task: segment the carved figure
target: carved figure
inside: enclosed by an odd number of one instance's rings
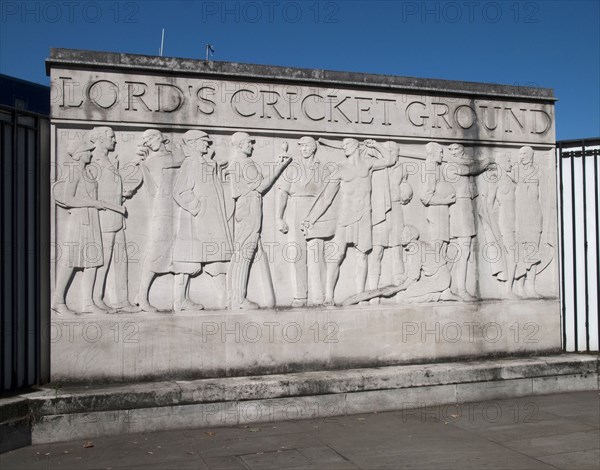
[[[65,249],[57,266],[56,281],[52,309],[60,315],[83,313],[106,313],[110,311],[93,303],[93,293],[97,270],[104,262],[103,246],[100,228],[99,210],[110,210],[125,216],[126,208],[98,200],[97,172],[92,172],[89,166],[95,144],[88,141],[76,142],[67,154],[75,164],[70,166],[67,178],[56,183],[53,190],[56,203],[69,211],[63,242]],[[81,286],[82,308],[77,312],[68,308],[66,304],[67,290],[75,270],[83,270],[83,277]]]
[[[189,130],[183,136],[183,151],[186,157],[182,165],[175,183],[173,194],[175,200],[180,207],[179,222],[175,236],[173,260],[176,277],[176,288],[174,304],[174,310],[196,310],[203,309],[202,305],[194,302],[190,299],[189,290],[191,277],[200,274],[203,270],[212,277],[218,295],[220,308],[226,308],[226,273],[233,249],[233,243],[226,210],[224,191],[222,183],[222,165],[213,160],[214,152],[208,150],[213,140],[204,132],[199,130]]]
[[[528,298],[541,298],[540,294],[536,292],[535,285],[536,277],[541,260],[540,243],[543,225],[543,218],[539,195],[539,168],[535,165],[533,149],[529,146],[525,146],[519,149],[519,162],[517,174],[515,204],[517,209],[516,216],[516,241],[519,245],[518,261],[516,271],[516,277],[518,281],[518,292]]]
[[[305,136],[298,141],[300,152],[300,158],[294,159],[276,183],[276,220],[278,231],[289,235],[289,239],[298,250],[293,266],[295,285],[294,297],[291,307],[299,307],[307,305],[309,292],[312,298],[312,304],[317,305],[323,304],[324,300],[323,282],[325,277],[324,240],[332,237],[335,231],[336,215],[332,209],[305,234],[302,230],[302,224],[318,195],[323,191],[332,171],[332,167],[322,163],[317,156],[317,143],[313,137]],[[284,219],[286,208],[291,222],[289,226]]]
[[[405,260],[405,273],[399,286],[400,291],[396,296],[396,303],[436,302],[442,300],[461,300],[450,291],[451,278],[446,259],[439,250],[440,245],[436,245],[419,240],[419,232],[415,227],[408,225],[402,231],[402,244],[404,248]]]
[[[450,222],[449,207],[456,202],[456,196],[453,186],[442,179],[443,147],[439,144],[434,142],[430,142],[425,146],[426,154],[426,159],[424,164],[423,179],[423,187],[420,200],[426,208],[425,213],[428,227],[429,241],[436,246],[440,253],[445,257],[450,237]]]
[[[471,253],[472,239],[476,234],[475,219],[473,201],[477,196],[477,191],[472,177],[481,174],[492,161],[488,158],[481,160],[472,160],[465,154],[465,150],[462,145],[454,143],[449,146],[450,156],[447,160],[446,177],[454,186],[456,201],[449,207],[450,235],[451,242],[448,251],[448,258],[453,267],[451,271],[456,284],[456,294],[465,301],[477,300],[472,294],[467,291],[466,284],[468,263]],[[450,248],[454,249],[450,254]]]
[[[290,157],[284,154],[279,156],[279,162],[267,178],[263,175],[259,166],[252,158],[254,139],[244,132],[237,132],[232,135],[231,140],[233,151],[226,172],[230,179],[232,196],[235,201],[234,218],[234,252],[227,275],[228,290],[230,295],[230,305],[232,309],[256,309],[259,305],[247,299],[247,288],[251,266],[256,257],[256,265],[261,276],[265,306],[272,307],[276,304],[269,264],[268,260],[263,248],[261,239],[262,219],[262,197],[270,188],[291,161]]]
[[[340,204],[335,234],[332,242],[334,252],[327,265],[325,300],[324,305],[334,305],[334,291],[339,275],[340,266],[349,245],[353,245],[356,249],[357,270],[356,275],[356,292],[364,292],[367,273],[367,255],[372,249],[372,209],[371,205],[372,171],[392,166],[396,163],[388,149],[372,140],[366,140],[362,147],[356,139],[347,138],[342,141],[341,146],[348,160],[339,166],[309,212],[303,225],[305,231],[309,231],[328,209],[339,191]],[[340,148],[339,143],[320,138],[320,142],[335,148]]]
[[[103,265],[98,268],[97,279],[94,289],[94,303],[105,310],[112,310],[105,302],[105,292],[108,273],[112,265],[114,271],[113,280],[113,290],[115,297],[112,307],[117,310],[131,313],[140,311],[139,307],[130,302],[128,296],[128,266],[126,236],[125,234],[126,222],[125,216],[117,211],[100,211],[99,216],[104,258]],[[124,181],[119,170],[119,162],[117,154],[109,158],[109,153],[114,151],[117,144],[114,131],[109,127],[95,127],[90,132],[89,139],[95,146],[93,153],[94,164],[97,168],[98,198],[117,206],[122,205],[125,199],[131,197],[142,182],[141,178],[131,172]]]
[[[497,160],[497,164],[489,166],[488,171],[487,183],[481,195],[482,199],[480,206],[480,216],[483,222],[487,243],[498,243],[500,247],[500,256],[492,260],[492,272],[502,284],[502,297],[508,299],[516,299],[520,298],[514,291],[514,284],[516,264],[516,257],[518,250],[516,242],[516,230],[515,195],[516,185],[514,179],[513,165],[509,156]]]
[[[173,195],[173,187],[177,175],[176,171],[183,162],[184,156],[178,153],[174,154],[166,149],[166,145],[170,141],[161,132],[155,129],[147,129],[142,135],[142,140],[137,152],[141,158],[140,167],[143,177],[143,181],[152,199],[152,205],[148,241],[141,276],[137,302],[141,309],[147,312],[157,312],[156,308],[149,303],[149,292],[151,285],[157,274],[163,274],[173,272],[174,215],[177,211]]]
[[[413,195],[412,186],[407,182],[408,174],[403,172],[402,164],[399,158],[399,145],[391,140],[385,144],[394,162],[394,166],[372,171],[372,195],[373,250],[369,256],[368,275],[368,290],[378,289],[381,273],[381,264],[385,249],[389,247],[392,258],[392,279],[395,284],[399,282],[404,271],[402,255],[401,235],[404,225],[403,205],[409,204]],[[379,299],[374,297],[373,302],[377,303]]]

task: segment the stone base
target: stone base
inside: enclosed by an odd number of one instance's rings
[[[378,411],[405,410],[411,414],[426,406],[465,404],[479,401],[574,391],[598,390],[598,371],[600,359],[596,356],[570,354],[554,356],[402,366],[327,372],[310,372],[294,374],[129,384],[115,384],[111,386],[49,388],[22,396],[27,403],[32,444],[37,444],[121,434],[177,429],[260,423],[282,420],[311,419],[326,420],[336,416]],[[12,405],[8,400],[0,400],[0,410],[4,414]]]
[[[331,309],[316,308],[243,311],[208,311],[168,314],[88,315],[66,318],[53,317],[49,333],[51,344],[51,376],[53,382],[76,382],[80,383],[191,379],[375,367],[476,357],[537,354],[556,352],[561,350],[559,300],[506,302],[492,301],[467,303],[452,302],[409,306],[375,305]]]

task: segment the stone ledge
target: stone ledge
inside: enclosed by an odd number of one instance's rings
[[[94,411],[121,410],[202,403],[209,403],[361,392],[379,390],[487,382],[577,374],[593,374],[598,372],[599,359],[591,356],[563,355],[557,356],[503,359],[479,361],[413,365],[331,371],[323,371],[275,375],[204,379],[189,381],[171,381],[105,386],[71,386],[56,390],[47,389],[27,395],[28,403],[36,415],[45,415]]]
[[[84,437],[95,437],[113,434],[222,425],[234,425],[278,420],[319,418],[368,412],[473,402],[485,400],[571,391],[598,390],[598,372],[600,360],[597,356],[565,354],[564,355],[501,359],[484,361],[446,363],[276,375],[86,387],[47,388],[19,397],[28,403],[31,431],[31,442],[40,444]],[[3,408],[16,405],[8,400],[0,400],[3,416],[8,416]]]
[[[159,71],[163,73],[179,73],[201,75],[216,78],[236,78],[285,81],[289,82],[318,84],[323,87],[328,85],[366,87],[381,87],[412,92],[444,93],[461,95],[502,97],[514,99],[519,98],[536,101],[552,102],[556,101],[553,89],[486,83],[407,77],[388,75],[299,68],[290,67],[201,60],[197,59],[151,56],[145,55],[70,49],[52,48],[50,52],[50,58],[46,60],[46,70],[49,75],[50,68],[66,65],[73,69],[79,66],[110,68],[122,70]]]

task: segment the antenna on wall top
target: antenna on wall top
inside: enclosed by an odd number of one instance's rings
[[[209,57],[212,52],[213,56],[215,51],[212,45],[208,44],[206,44],[206,61],[209,61],[210,59],[210,57]]]
[[[162,28],[161,43],[161,45],[159,51],[159,56],[163,56],[164,37],[165,30],[166,29]]]

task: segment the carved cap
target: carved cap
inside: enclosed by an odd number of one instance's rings
[[[311,143],[316,145],[316,141],[313,137],[307,136],[303,136],[305,137],[300,138],[298,142],[298,145],[301,145]]]
[[[158,135],[163,143],[168,143],[169,139],[163,136],[161,132],[159,130],[155,129],[149,129],[145,131],[144,131],[141,138],[142,144],[146,144],[150,138],[156,135]]]
[[[250,140],[251,142],[255,142],[255,139],[253,138],[248,134],[244,132],[235,132],[231,137],[231,142],[234,147],[238,147],[240,143],[246,140]]]
[[[183,138],[184,142],[188,142],[193,141],[200,139],[202,139],[212,143],[212,139],[210,137],[206,132],[199,130],[189,130],[183,134]]]
[[[67,153],[71,158],[75,155],[80,152],[87,151],[95,149],[96,145],[87,139],[82,141],[77,141],[70,145],[68,151],[67,149]]]

